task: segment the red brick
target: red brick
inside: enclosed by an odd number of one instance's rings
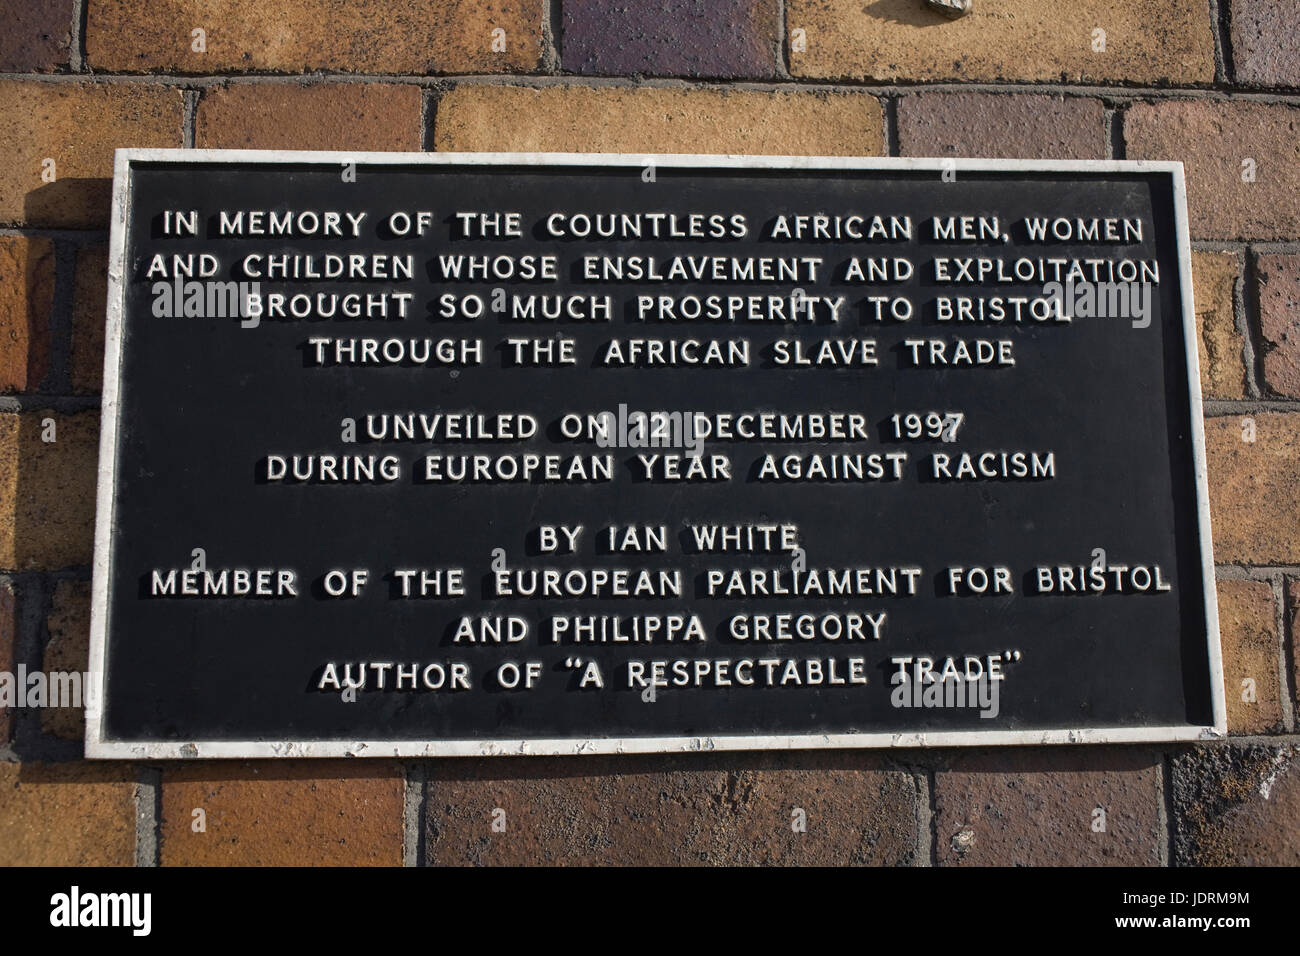
[[[1219,746],[1190,749],[1178,755],[1171,764],[1175,830],[1174,865],[1193,866],[1300,866],[1300,792],[1300,747]]]
[[[242,84],[206,91],[200,100],[196,120],[196,146],[203,148],[307,149],[326,150],[418,151],[422,144],[422,89],[410,84]]]
[[[399,865],[403,862],[405,782],[400,767],[376,761],[265,761],[259,762],[181,764],[164,769],[162,782],[161,863],[169,866],[292,865],[335,866]]]
[[[1300,33],[1296,29],[1292,6],[1274,0],[1233,0],[1228,7],[1231,18],[1230,37],[1234,77],[1240,84],[1263,87],[1300,87]]]
[[[47,239],[20,237],[0,237],[0,392],[38,391],[49,367],[49,330],[52,311],[55,276],[54,245]]]
[[[917,785],[910,774],[890,769],[873,753],[804,753],[658,756],[632,759],[608,757],[512,760],[443,761],[433,765],[427,791],[426,852],[430,865],[745,865],[856,864],[915,865],[919,850]],[[493,831],[494,812],[504,811],[504,831]],[[801,810],[806,831],[795,832],[795,810]]]
[[[1263,352],[1262,358],[1265,382],[1270,392],[1287,398],[1300,398],[1300,254],[1260,254],[1257,259],[1258,294]]]
[[[135,863],[136,815],[134,768],[128,764],[76,763],[66,764],[0,763],[0,866],[131,866]]]
[[[1184,162],[1192,238],[1202,239],[1294,239],[1300,206],[1300,108],[1242,101],[1176,100],[1131,106],[1123,118],[1127,158],[1177,160]],[[1243,161],[1254,160],[1254,182],[1243,181]]]
[[[993,866],[1116,865],[1157,866],[1161,825],[1160,756],[1135,749],[1097,748],[1050,749],[963,753],[935,776],[935,812],[936,858],[940,865]],[[1104,811],[1104,833],[1094,830],[1097,808]]]
[[[789,42],[790,71],[797,76],[827,79],[914,80],[1050,81],[1072,83],[1128,82],[1148,85],[1210,83],[1215,75],[1212,24],[1208,6],[1201,0],[1137,0],[1119,5],[1111,0],[1079,0],[1065,5],[1057,0],[975,1],[971,13],[952,22],[914,0],[786,0],[785,17],[788,38],[803,30],[807,48],[801,53]],[[1094,29],[1106,31],[1105,52],[1093,52]]]
[[[101,244],[78,248],[76,259],[70,370],[73,390],[78,393],[97,393],[101,390],[104,358],[107,293],[107,246]]]
[[[1231,580],[1221,580],[1217,585],[1221,644],[1229,731],[1235,734],[1257,734],[1282,729],[1282,696],[1279,673],[1279,639],[1276,622],[1273,588],[1269,582]],[[1255,701],[1243,699],[1252,688]],[[1254,688],[1245,686],[1248,679]]]
[[[47,675],[55,672],[86,674],[89,666],[89,644],[91,585],[89,581],[61,580],[56,586],[47,620],[49,639],[43,652],[42,669]],[[85,737],[84,707],[50,707],[41,710],[42,732],[64,739],[82,741]]]
[[[1300,458],[1300,413],[1260,413],[1206,418],[1205,426],[1212,532],[1216,562],[1261,565],[1300,564],[1300,536],[1294,532],[1300,525],[1300,472],[1295,465]],[[1253,431],[1255,441],[1247,441]]]
[[[8,0],[0,6],[0,21],[5,25],[0,32],[0,72],[48,72],[64,68],[69,64],[74,7],[73,0]]]
[[[15,674],[15,647],[17,635],[16,601],[12,586],[8,581],[0,582],[0,672]],[[0,745],[7,744],[12,738],[12,714],[9,707],[0,705]]]
[[[878,99],[865,93],[784,92],[776,93],[746,90],[552,86],[539,89],[496,85],[461,85],[442,97],[436,109],[436,149],[476,151],[681,152],[829,155],[883,155],[883,116]]]
[[[1293,581],[1288,584],[1288,607],[1287,612],[1290,619],[1290,633],[1291,637],[1290,658],[1293,669],[1291,686],[1296,695],[1293,701],[1293,713],[1300,710],[1300,582]]]
[[[206,74],[236,71],[290,73],[321,71],[393,74],[518,72],[537,69],[542,57],[543,0],[442,0],[434,5],[420,0],[279,0],[273,4],[255,0],[227,0],[215,6],[206,0],[170,0],[165,17],[146,0],[88,0],[86,43],[88,61],[93,70]],[[206,51],[194,52],[192,30],[204,29]],[[492,50],[495,29],[505,30],[505,51]]]
[[[1041,94],[919,93],[905,96],[900,100],[898,118],[900,151],[903,156],[1069,159],[1107,157],[1109,143],[1101,100]]]
[[[107,228],[115,147],[178,147],[182,145],[183,101],[181,91],[150,84],[16,81],[0,81],[0,184],[0,222],[59,227]],[[42,178],[46,158],[54,160],[55,182],[45,182]]]
[[[58,569],[89,565],[92,555],[99,428],[98,411],[65,414],[42,410],[15,414],[0,414],[0,570]],[[54,423],[55,442],[44,442],[47,418]]]

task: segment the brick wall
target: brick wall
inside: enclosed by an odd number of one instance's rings
[[[1300,864],[1300,762],[1295,635],[1300,609],[1300,36],[1276,0],[974,0],[973,14],[953,23],[924,11],[915,0],[275,0],[0,0],[0,572],[0,668],[85,669],[112,148],[120,146],[717,152],[866,155],[1177,159],[1186,163],[1231,741],[1207,746],[685,755],[582,759],[129,764],[81,760],[82,715],[52,710],[0,713],[0,863],[190,864],[219,863],[845,862],[926,866],[993,863]],[[791,830],[793,806],[807,811],[807,833]],[[494,809],[506,810],[507,833],[491,831]],[[1106,810],[1106,831],[1092,829],[1095,808]]]

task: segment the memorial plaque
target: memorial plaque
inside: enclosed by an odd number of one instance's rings
[[[94,590],[87,752],[94,757],[438,755],[1183,740],[1222,735],[1224,719],[1182,171],[1180,164],[525,154],[363,154],[120,150],[116,165]]]

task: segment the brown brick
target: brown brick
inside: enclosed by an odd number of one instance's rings
[[[101,390],[104,358],[107,292],[107,246],[101,244],[78,248],[76,259],[70,369],[73,391],[80,393],[97,393]]]
[[[96,70],[210,74],[234,71],[293,73],[324,71],[397,74],[514,72],[536,70],[542,58],[543,0],[441,0],[436,5],[418,0],[282,0],[270,4],[254,0],[227,0],[217,7],[204,0],[170,0],[165,17],[144,0],[88,0],[86,42],[88,63]],[[192,30],[204,29],[206,52],[194,52]],[[503,53],[492,50],[495,29],[505,30]]]
[[[433,865],[592,865],[915,864],[918,851],[918,792],[911,775],[888,768],[872,753],[803,753],[670,756],[628,759],[608,757],[512,760],[442,761],[433,766],[427,792],[426,829],[427,862]],[[504,832],[492,830],[495,810],[504,811]],[[794,832],[795,810],[802,810],[806,832]]]
[[[912,80],[1005,80],[1092,83],[1112,81],[1189,84],[1214,80],[1213,45],[1209,8],[1199,0],[1144,0],[1120,5],[1107,0],[1082,0],[1068,5],[1052,0],[976,1],[970,14],[952,22],[924,8],[917,0],[787,0],[785,22],[790,39],[790,69],[797,76],[837,79]],[[1105,30],[1105,52],[1093,52],[1095,29]],[[805,30],[806,52],[795,52],[794,30]]]
[[[1291,581],[1288,586],[1288,600],[1287,613],[1290,619],[1290,661],[1293,669],[1291,686],[1296,695],[1293,701],[1293,713],[1300,710],[1300,581]]]
[[[1281,688],[1279,674],[1279,639],[1277,631],[1273,590],[1269,582],[1224,580],[1217,583],[1221,645],[1229,732],[1237,734],[1264,733],[1282,728]],[[1253,689],[1255,700],[1250,703],[1243,699],[1248,689]],[[1248,688],[1245,683],[1249,680],[1254,687]]]
[[[821,155],[881,155],[883,151],[883,117],[878,99],[865,93],[784,92],[557,86],[535,89],[512,86],[464,85],[449,92],[437,103],[436,149],[473,151],[686,152]]]
[[[898,116],[900,151],[903,156],[1070,159],[1107,157],[1108,137],[1105,126],[1103,105],[1100,100],[1039,94],[919,93],[902,97]]]
[[[1300,254],[1260,254],[1257,259],[1258,294],[1262,340],[1262,359],[1265,383],[1271,393],[1290,398],[1300,398]]]
[[[403,856],[405,782],[400,768],[383,762],[363,761],[279,761],[184,764],[165,768],[162,781],[161,858],[163,865],[205,866],[218,865],[401,865]]]
[[[0,392],[38,391],[49,367],[49,335],[54,289],[55,260],[53,244],[47,239],[20,237],[0,237]]]
[[[1300,536],[1294,532],[1300,525],[1300,472],[1295,465],[1300,458],[1300,415],[1281,412],[1206,418],[1205,426],[1212,532],[1216,562],[1265,565],[1300,563]],[[1253,426],[1255,441],[1247,441]]]
[[[0,33],[0,72],[47,72],[68,66],[71,46],[71,32],[74,13],[72,0],[9,0],[0,7],[0,20],[5,24]]]
[[[432,46],[435,71],[441,73],[476,73],[533,72],[541,66],[544,53],[543,25],[546,15],[543,0],[449,0],[432,7],[421,7],[421,17],[432,27]],[[504,30],[505,50],[494,50],[494,30]]]
[[[85,674],[89,665],[90,606],[91,586],[89,581],[61,580],[56,586],[47,622],[49,637],[42,659],[42,669],[47,675],[56,672]],[[44,732],[63,739],[82,740],[85,736],[84,707],[64,708],[51,706],[41,710],[41,725]]]
[[[0,763],[0,866],[131,866],[135,863],[136,811],[134,769],[126,764],[78,763],[64,764]]]
[[[0,568],[12,570],[59,569],[90,564],[92,555],[99,425],[97,410],[68,414],[41,410],[0,416]],[[42,441],[46,419],[53,421],[55,442]]]
[[[1172,784],[1174,815],[1174,864],[1195,866],[1297,866],[1300,860],[1300,774],[1300,747],[1224,746],[1189,748],[1172,761]]]
[[[16,601],[14,592],[10,582],[0,580],[0,671],[10,674],[15,674],[15,644],[17,637]],[[7,706],[0,705],[0,745],[8,744],[12,737],[12,714]]]
[[[1291,7],[1276,0],[1233,0],[1229,6],[1231,21],[1230,36],[1235,80],[1245,85],[1268,87],[1300,87],[1300,34],[1296,30]]]
[[[1203,396],[1208,399],[1241,399],[1245,397],[1245,367],[1243,355],[1243,341],[1235,322],[1235,291],[1241,268],[1237,255],[1229,252],[1211,252],[1194,250],[1191,255],[1194,295],[1194,310],[1197,322],[1199,365]]]
[[[60,227],[107,228],[115,147],[178,147],[182,145],[183,98],[180,91],[154,85],[16,81],[0,81],[0,167],[5,171],[0,181],[0,222]],[[56,182],[42,181],[44,160],[54,159]]]
[[[422,144],[421,87],[407,84],[383,84],[337,83],[308,85],[259,83],[239,84],[205,92],[199,103],[196,120],[196,146],[201,148],[320,149],[395,151],[418,151]]]
[[[1006,866],[1011,865],[1158,865],[1161,823],[1160,756],[1133,749],[1049,749],[964,753],[935,776],[935,813],[936,857],[940,865]],[[1097,808],[1104,810],[1104,832],[1094,831]]]
[[[1184,162],[1192,238],[1215,239],[1293,239],[1300,211],[1300,108],[1239,101],[1178,100],[1131,106],[1123,119],[1127,158],[1178,160]],[[1242,165],[1247,159],[1254,162],[1254,182],[1242,181],[1250,170]]]

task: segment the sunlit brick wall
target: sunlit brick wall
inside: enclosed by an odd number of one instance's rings
[[[48,709],[0,709],[0,863],[206,864],[647,863],[797,862],[951,865],[975,863],[1300,864],[1300,771],[1294,634],[1300,591],[1300,44],[1291,4],[1260,0],[979,0],[968,17],[950,22],[906,0],[231,0],[0,0],[0,671],[86,669],[111,150],[120,146],[678,152],[910,156],[1179,159],[1186,164],[1231,742],[1202,746],[797,753],[387,762],[93,763],[81,760],[81,713]],[[791,828],[793,807],[806,811],[806,833]]]

